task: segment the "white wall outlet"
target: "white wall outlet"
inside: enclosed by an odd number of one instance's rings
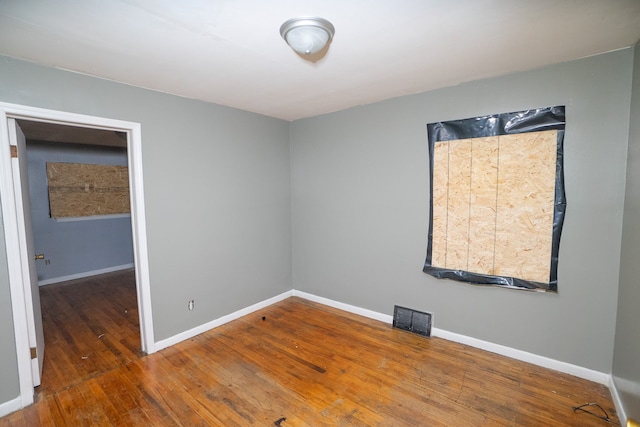
[[[191,312],[194,308],[194,300],[190,300],[188,303],[188,308]]]

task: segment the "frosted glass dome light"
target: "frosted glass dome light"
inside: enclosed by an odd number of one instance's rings
[[[332,38],[335,32],[334,26],[328,21],[322,18],[312,17],[305,17],[303,18],[295,18],[285,21],[280,28],[280,33],[283,38],[292,49],[297,52],[304,55],[312,55],[321,51]]]

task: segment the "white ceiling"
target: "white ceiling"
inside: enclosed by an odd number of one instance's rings
[[[294,120],[396,97],[579,58],[634,45],[640,38],[640,0],[216,0],[0,0],[0,53],[86,74],[259,113],[287,120]],[[314,62],[306,60],[294,53],[280,37],[279,28],[284,21],[295,16],[321,16],[335,24],[336,34],[325,55]]]

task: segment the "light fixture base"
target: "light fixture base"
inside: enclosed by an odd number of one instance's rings
[[[332,39],[335,33],[335,27],[327,19],[316,17],[299,17],[287,20],[280,26],[280,33],[282,37],[293,50],[301,54],[310,55],[317,53],[325,47],[328,42]]]

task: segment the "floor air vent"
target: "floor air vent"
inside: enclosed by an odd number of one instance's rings
[[[402,307],[396,305],[394,306],[393,327],[409,331],[423,336],[430,337],[431,332],[432,314],[418,311]]]

